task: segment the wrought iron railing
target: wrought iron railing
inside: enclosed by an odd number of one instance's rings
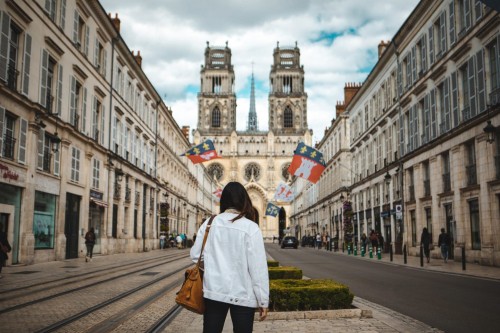
[[[17,71],[14,65],[13,67],[12,64],[9,64],[7,71],[7,87],[12,90],[17,91],[17,80],[19,73],[18,69]]]
[[[135,193],[135,205],[139,206],[140,204],[140,197],[141,199],[140,193],[141,192],[137,191]]]
[[[410,185],[409,188],[409,195],[410,201],[414,201],[415,199],[415,189],[414,185]]]
[[[467,184],[469,186],[478,184],[477,183],[477,179],[476,164],[472,164],[468,166],[466,166],[466,170]]]
[[[430,180],[428,179],[423,181],[424,189],[424,196],[427,197],[431,195],[430,186]]]
[[[451,180],[450,173],[445,173],[442,175],[443,183],[443,192],[447,192],[451,191]]]
[[[126,185],[125,192],[125,202],[130,202],[131,200],[131,188],[130,188],[127,186]]]
[[[462,117],[463,121],[466,121],[470,119],[471,117],[471,111],[470,106],[468,106],[462,110]]]
[[[46,148],[45,150],[44,148],[43,166],[43,171],[48,172],[50,172],[51,161],[52,155],[50,149]]]

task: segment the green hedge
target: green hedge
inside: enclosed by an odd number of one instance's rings
[[[348,287],[335,281],[326,279],[322,280],[306,280],[285,279],[281,280],[270,280],[270,306],[271,311],[292,311],[343,309],[350,309],[354,295],[350,292]]]
[[[269,267],[268,269],[269,275],[269,279],[271,280],[282,279],[302,279],[303,275],[302,270],[296,267],[288,266],[282,266],[278,267]]]
[[[277,261],[271,260],[269,260],[267,261],[268,267],[279,267],[279,262]]]

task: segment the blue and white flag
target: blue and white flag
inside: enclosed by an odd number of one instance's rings
[[[267,204],[266,213],[265,215],[268,216],[276,217],[278,215],[280,208],[279,206],[273,204],[273,203],[270,202]]]
[[[284,183],[280,183],[276,189],[276,190],[274,197],[275,202],[276,201],[289,202],[293,200],[294,198],[294,194],[291,187],[288,185]]]

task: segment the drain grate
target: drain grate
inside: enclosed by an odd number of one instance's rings
[[[15,272],[11,274],[31,274],[40,272],[38,271],[21,271],[19,272]]]
[[[151,276],[159,274],[159,272],[146,272],[142,274],[139,275],[142,275]]]

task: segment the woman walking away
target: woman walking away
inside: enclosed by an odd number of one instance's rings
[[[89,231],[86,233],[85,238],[85,242],[87,250],[86,258],[85,261],[87,262],[92,260],[93,250],[95,243],[96,236],[95,235],[94,229],[92,226]]]
[[[421,236],[421,245],[423,249],[423,252],[427,260],[427,263],[431,262],[430,261],[430,235],[427,228],[425,227],[424,226]]]
[[[269,282],[266,256],[263,239],[259,226],[255,221],[255,212],[250,198],[243,185],[237,182],[230,182],[223,189],[220,202],[220,214],[213,219],[203,253],[204,269],[203,290],[206,310],[203,316],[203,333],[210,333],[222,332],[227,312],[230,311],[234,332],[241,333],[252,332],[255,309],[260,308],[260,320],[264,320],[267,316],[269,299]],[[196,241],[190,252],[192,260],[196,262],[199,257],[208,220],[203,223],[198,232]]]

